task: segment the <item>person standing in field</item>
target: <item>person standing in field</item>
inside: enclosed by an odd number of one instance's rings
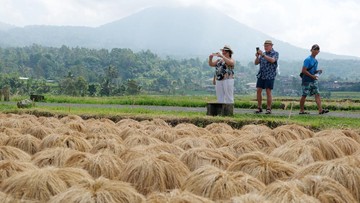
[[[315,44],[311,47],[311,55],[307,57],[304,61],[302,71],[302,96],[300,100],[300,110],[299,114],[309,114],[309,112],[305,112],[304,109],[305,102],[308,95],[312,96],[314,95],[315,97],[315,101],[317,105],[319,113],[320,114],[324,114],[329,112],[329,110],[327,109],[323,109],[321,103],[321,99],[318,84],[319,74],[321,74],[322,70],[318,68],[318,62],[316,58],[320,51],[320,49],[319,45]]]
[[[260,64],[259,71],[257,75],[257,81],[256,85],[257,91],[257,97],[258,109],[254,113],[259,113],[263,112],[262,107],[262,90],[265,89],[266,91],[267,101],[266,114],[271,114],[272,100],[272,90],[274,86],[274,83],[277,72],[279,53],[273,49],[273,44],[271,40],[266,40],[264,43],[264,51],[257,49],[255,56],[256,56],[254,63],[256,65]]]
[[[221,51],[221,53],[217,52],[218,53],[213,53],[209,55],[209,60],[208,62],[210,67],[215,67],[215,76],[216,81],[214,81],[215,85],[216,94],[217,98],[217,102],[220,103],[233,104],[234,102],[234,68],[235,62],[233,58],[232,57],[233,51],[229,45],[225,45]],[[214,60],[213,60],[214,55],[218,59]]]

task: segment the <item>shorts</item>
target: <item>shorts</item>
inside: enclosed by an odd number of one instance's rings
[[[258,78],[257,81],[256,86],[257,88],[268,89],[273,89],[275,79],[264,79]]]
[[[318,82],[316,81],[312,82],[307,82],[303,84],[302,85],[302,96],[312,96],[318,94],[320,94],[318,84]]]

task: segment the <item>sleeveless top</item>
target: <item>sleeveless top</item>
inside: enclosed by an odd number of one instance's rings
[[[234,70],[233,72],[234,67],[232,66],[227,65],[224,60],[220,59],[219,59],[215,67],[215,75],[217,80],[221,80],[226,79],[233,78],[234,74]]]

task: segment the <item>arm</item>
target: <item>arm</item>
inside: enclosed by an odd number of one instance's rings
[[[234,59],[225,57],[226,56],[219,56],[222,57],[226,64],[231,67],[234,67],[235,64]]]
[[[278,52],[274,51],[271,51],[270,55],[272,56],[266,55],[264,54],[266,53],[262,53],[262,57],[266,60],[271,63],[274,63],[278,60],[279,56]]]
[[[269,57],[271,56],[265,55],[265,54],[262,50],[258,50],[256,54],[255,53],[256,58],[254,62],[255,65],[258,65],[260,62],[260,58],[259,56],[263,57],[266,60],[271,63],[275,63],[276,62],[278,58],[278,54],[275,54],[274,57]]]
[[[209,66],[214,67],[216,66],[217,61],[215,61],[217,60],[213,61],[213,54],[210,54],[209,57],[209,61],[208,62]]]
[[[316,80],[317,79],[315,75],[313,75],[308,71],[307,67],[303,66],[302,71],[303,74],[313,79],[314,80]]]
[[[271,63],[275,63],[276,59],[272,57],[268,56],[264,54],[265,55],[262,55],[263,58],[267,60],[267,61]]]

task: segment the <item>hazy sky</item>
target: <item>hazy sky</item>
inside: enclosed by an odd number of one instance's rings
[[[117,20],[148,7],[155,6],[193,6],[214,7],[227,14],[240,22],[265,33],[275,38],[303,48],[309,49],[313,43],[318,43],[323,51],[339,54],[351,55],[360,57],[360,39],[359,35],[360,31],[360,0],[271,0],[192,0],[0,0],[0,22],[18,26],[35,25],[64,25],[89,26],[94,27]],[[216,18],[216,12],[213,17]]]

